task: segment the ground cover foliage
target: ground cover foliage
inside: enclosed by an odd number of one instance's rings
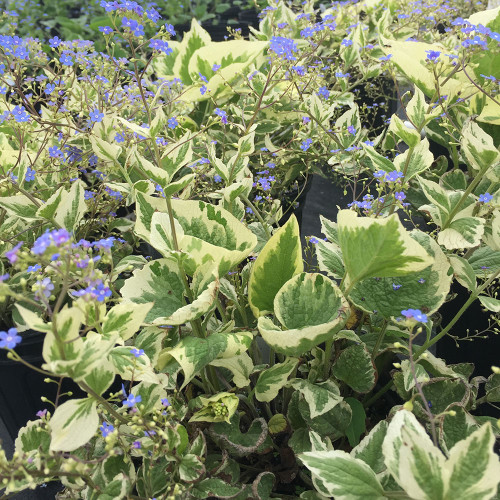
[[[29,11],[8,6],[0,36],[0,308],[2,353],[58,385],[55,399],[45,398],[18,435],[12,459],[0,448],[0,475],[5,496],[52,481],[63,482],[58,499],[329,498],[498,499],[500,462],[493,448],[500,429],[492,413],[499,401],[500,368],[492,366],[488,377],[475,375],[473,363],[449,364],[431,349],[458,324],[470,305],[479,300],[490,320],[487,332],[468,332],[468,339],[498,333],[500,253],[500,129],[499,74],[500,10],[462,1],[431,3],[364,0],[326,4],[274,2],[261,10],[259,24],[245,40],[237,30],[217,43],[195,18],[179,40],[166,9],[130,1],[95,4],[96,20],[84,19],[82,31],[29,35],[20,15]],[[324,239],[308,238],[304,247],[293,211],[310,175],[327,172],[351,194],[353,202],[341,207],[336,221],[321,217]],[[451,286],[468,289],[468,300],[445,322],[438,311],[452,299]],[[41,366],[33,365],[18,353],[39,334]],[[61,390],[65,379],[74,381],[74,395]],[[315,253],[317,265],[303,258],[304,252]],[[47,10],[47,27],[59,15]]]

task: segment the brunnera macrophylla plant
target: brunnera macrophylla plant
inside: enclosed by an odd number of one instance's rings
[[[429,351],[458,322],[470,303],[477,299],[494,314],[500,308],[494,293],[500,268],[497,125],[492,109],[497,103],[494,75],[479,81],[476,68],[494,68],[488,46],[495,47],[497,11],[479,13],[440,34],[434,25],[456,11],[446,4],[437,12],[430,6],[341,2],[319,14],[309,2],[300,9],[282,2],[268,6],[250,38],[214,43],[196,21],[179,43],[168,24],[151,38],[144,34],[160,20],[133,2],[104,2],[110,21],[101,31],[111,53],[95,52],[92,42],[51,39],[47,47],[35,40],[3,36],[1,160],[3,260],[1,264],[2,329],[0,344],[10,358],[30,366],[15,350],[36,331],[43,334],[41,374],[50,379],[72,378],[83,395],[63,401],[48,402],[20,432],[12,459],[0,451],[0,471],[7,494],[57,479],[66,487],[59,498],[402,498],[445,499],[459,496],[496,498],[500,465],[492,446],[499,429],[495,419],[476,415],[476,407],[499,402],[499,369],[488,377],[474,377],[472,364],[450,365]],[[324,240],[313,239],[318,268],[305,264],[296,216],[279,223],[285,208],[278,198],[320,162],[364,190],[332,221],[321,217]],[[371,128],[372,111],[357,101],[356,88],[393,77],[396,87],[411,86],[390,122]],[[470,289],[470,298],[447,325],[439,325],[438,313],[455,281]],[[404,227],[398,214],[418,211],[437,227],[432,231]],[[452,161],[447,166],[430,151],[430,140],[440,137],[450,149]],[[115,36],[120,38],[128,57],[111,55]],[[405,51],[415,56],[410,66]]]

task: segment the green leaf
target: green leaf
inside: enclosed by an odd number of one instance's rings
[[[273,312],[273,300],[280,289],[290,278],[303,271],[303,266],[299,227],[296,219],[293,214],[285,225],[278,230],[269,240],[257,258],[253,265],[248,288],[248,300],[253,313],[257,317]]]
[[[399,220],[398,216],[394,214],[384,219],[359,218],[356,213],[350,210],[340,210],[338,217],[338,229],[339,239],[345,266],[350,282],[350,287],[362,280],[371,277],[388,277],[401,276],[419,271],[427,267],[429,256],[422,246],[412,239]]]
[[[382,452],[382,444],[385,438],[388,428],[388,424],[385,420],[381,420],[370,432],[351,452],[351,456],[362,460],[369,465],[372,470],[377,474],[383,472],[386,468],[384,461],[384,456]]]
[[[410,151],[418,145],[420,141],[420,136],[419,132],[412,127],[407,126],[396,114],[392,114],[390,124],[388,130],[393,133],[402,140],[410,147]]]
[[[375,385],[377,378],[377,373],[370,354],[363,345],[354,345],[343,350],[333,366],[332,371],[333,375],[344,382],[357,392],[364,393],[369,392]]]
[[[449,255],[448,258],[453,269],[453,276],[461,285],[470,290],[473,291],[476,289],[477,285],[476,276],[473,269],[470,264],[467,260],[459,256],[455,255]]]
[[[316,257],[317,255],[319,269],[336,279],[342,279],[345,273],[345,270],[342,258],[342,254],[340,249],[337,245],[324,241],[320,241],[315,245]]]
[[[432,443],[430,438],[411,412],[400,410],[395,415],[389,426],[382,448],[387,468],[397,482],[410,497],[432,500],[445,499],[446,481],[443,469],[445,464],[445,458],[439,450]]]
[[[268,422],[268,426],[270,434],[275,435],[273,434],[278,434],[285,431],[288,425],[286,418],[283,414],[274,414]]]
[[[194,337],[185,337],[173,348],[165,348],[160,355],[158,362],[158,366],[160,370],[166,365],[170,358],[174,358],[179,364],[184,372],[185,379],[182,388],[186,386],[193,377],[204,367],[219,357],[225,358],[229,358],[240,355],[248,349],[254,337],[249,333],[230,334],[226,333],[214,333],[205,339]]]
[[[230,423],[223,422],[215,423],[209,428],[209,434],[219,446],[226,450],[232,455],[238,457],[242,457],[259,451],[261,447],[266,449],[270,441],[267,424],[263,418],[254,419],[245,434],[240,431],[240,416],[236,412],[231,419]]]
[[[134,347],[130,346],[120,346],[112,349],[109,355],[109,359],[112,363],[118,375],[125,380],[134,380],[143,381],[154,384],[160,384],[160,378],[155,372],[149,359],[146,354],[136,357],[131,351]]]
[[[313,478],[319,479],[325,491],[329,496],[339,500],[381,500],[385,498],[383,489],[375,474],[366,463],[361,460],[352,457],[344,451],[336,450],[334,451],[324,451],[308,452],[298,455],[300,459],[313,475]]]
[[[236,498],[238,494],[242,492],[242,488],[239,486],[232,486],[218,478],[207,478],[196,484],[194,488],[191,490],[191,494],[196,498],[204,499],[208,497],[215,497],[223,500]]]
[[[246,258],[252,251],[257,243],[257,238],[248,228],[225,209],[201,201],[181,200],[172,200],[174,215],[185,232],[179,241],[180,250],[189,255],[184,261],[185,270],[189,275],[193,275],[197,268],[211,260],[218,268],[219,277],[225,275],[228,271]]]
[[[356,446],[359,443],[360,437],[366,430],[366,414],[362,403],[354,398],[350,397],[345,400],[347,404],[351,407],[352,413],[352,418],[350,423],[346,431],[346,436],[348,437],[349,443],[352,447]]]
[[[480,295],[478,298],[483,306],[490,311],[495,312],[500,312],[500,300],[496,299],[492,297]]]
[[[38,219],[37,212],[39,205],[36,205],[34,202],[24,195],[16,195],[12,196],[4,196],[0,197],[0,208],[6,209],[7,215],[21,218],[28,221]]]
[[[355,286],[350,295],[351,300],[357,308],[370,313],[376,310],[378,314],[385,318],[396,317],[400,316],[402,310],[409,308],[424,310],[429,314],[436,312],[445,301],[450,288],[453,277],[449,269],[449,262],[438,244],[428,234],[415,230],[410,233],[410,237],[421,245],[428,252],[427,267],[417,272],[395,278],[391,277],[384,278],[374,277],[362,281]]]
[[[479,426],[474,417],[467,412],[462,406],[457,405],[452,408],[456,414],[453,415],[445,414],[441,422],[440,429],[440,434],[442,447],[449,457],[449,451],[455,444],[471,435]]]
[[[500,373],[493,373],[488,379],[485,385],[486,397],[488,402],[496,403],[500,402]]]
[[[405,174],[404,178],[406,182],[418,174],[430,168],[434,160],[434,156],[429,149],[429,143],[426,138],[418,143],[415,147],[412,147],[396,157],[394,160],[394,167]]]
[[[195,455],[191,454],[185,454],[182,458],[179,464],[179,475],[181,480],[188,482],[193,482],[199,479],[205,472],[205,467],[202,462],[200,458]]]
[[[271,401],[277,396],[280,389],[286,385],[288,378],[298,365],[298,359],[288,357],[283,363],[279,363],[261,372],[255,386],[255,396],[258,401],[265,402]]]
[[[57,407],[49,423],[51,438],[50,451],[72,451],[86,444],[92,437],[97,430],[99,423],[99,417],[97,411],[97,403],[92,399],[87,398],[83,399],[73,399],[66,402]]]
[[[472,500],[482,498],[486,499],[495,497],[500,480],[500,461],[493,449],[495,438],[489,423],[477,430],[465,439],[457,443],[449,452],[450,457],[445,466],[445,472],[449,479],[446,498],[458,498],[466,500]]]
[[[122,150],[120,146],[116,144],[112,144],[92,134],[90,137],[90,141],[92,146],[93,151],[100,159],[110,161],[114,163],[117,162]],[[143,132],[147,129],[141,129]]]
[[[110,309],[104,319],[102,326],[102,334],[106,336],[114,332],[118,332],[123,340],[125,341],[129,339],[137,332],[144,321],[150,310],[153,306],[153,303],[136,304],[128,302],[121,302]]]
[[[265,471],[267,472],[261,472],[253,482],[252,485],[252,491],[254,496],[256,500],[269,500],[271,492],[275,483],[275,477],[273,473]]]
[[[160,259],[147,264],[141,269],[134,271],[133,276],[127,280],[120,291],[125,302],[131,302],[135,304],[149,304],[153,303],[153,306],[146,315],[145,322],[150,323],[160,317],[168,317],[186,305],[183,297],[184,291],[184,285],[180,276],[180,271],[177,265],[174,261],[167,259]],[[164,324],[170,324],[166,321]]]
[[[210,36],[200,25],[195,19],[192,19],[190,31],[185,34],[182,41],[178,46],[179,52],[173,67],[173,73],[181,79],[184,85],[188,85],[192,83],[192,79],[188,67],[195,51],[211,42]]]
[[[281,331],[269,318],[260,317],[258,321],[258,328],[265,341],[277,352],[293,356],[300,356],[320,343],[334,338],[336,333],[341,329],[347,320],[349,311],[349,307],[339,288],[328,278],[316,273],[302,273],[293,277],[281,287],[274,300],[275,316],[286,329]]]
[[[454,219],[448,227],[440,231],[437,242],[449,250],[475,247],[479,245],[484,232],[484,226],[485,222],[483,218],[477,217],[461,217],[463,218]]]
[[[51,439],[50,435],[41,420],[37,420],[35,421],[28,421],[25,426],[20,429],[14,444],[15,452],[19,454],[25,454],[28,456],[35,456],[41,451],[47,453],[49,452],[49,447]]]
[[[500,154],[498,150],[495,146],[492,137],[485,132],[482,128],[470,119],[463,129],[462,133],[461,150],[468,162],[474,169],[482,171],[495,165],[500,161]]]
[[[340,391],[338,387],[334,382],[330,380],[319,384],[315,384],[304,379],[293,379],[289,384],[291,387],[300,392],[309,406],[311,419],[324,414],[332,409],[344,399],[340,395]]]
[[[217,359],[209,363],[212,366],[225,368],[233,372],[233,377],[232,381],[236,387],[241,388],[246,387],[250,385],[250,374],[252,373],[254,366],[253,362],[250,356],[246,352],[237,356],[226,358]]]

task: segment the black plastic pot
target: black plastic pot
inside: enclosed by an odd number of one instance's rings
[[[28,420],[37,420],[36,412],[46,408],[53,411],[52,405],[41,402],[41,397],[45,396],[51,401],[55,401],[57,394],[57,384],[44,382],[46,376],[26,366],[20,362],[12,360],[7,357],[8,351],[0,348],[0,416],[4,423],[10,436],[15,439],[20,428],[24,426]],[[40,368],[43,363],[42,350],[45,333],[26,331],[20,334],[24,339],[15,349],[22,359],[34,366]],[[84,397],[85,395],[74,382],[69,379],[63,379],[61,393],[72,391],[74,397]]]

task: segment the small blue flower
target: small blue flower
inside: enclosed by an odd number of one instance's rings
[[[6,331],[0,331],[0,348],[7,349],[13,349],[22,341],[22,337],[16,334],[18,333],[17,328],[11,328]]]
[[[131,349],[131,352],[136,358],[141,356],[145,353],[143,349],[140,349],[135,348]]]
[[[212,67],[212,71],[216,72],[217,71],[221,68],[221,65],[219,64],[214,64]]]
[[[167,120],[167,124],[169,128],[174,129],[179,125],[178,121],[177,121],[176,117],[172,117]]]
[[[402,286],[403,285],[399,284],[398,285],[394,283],[392,285],[393,290],[395,290],[395,291],[401,288]]]
[[[131,408],[142,401],[142,399],[140,395],[136,396],[134,396],[131,392],[123,402],[123,406],[128,406],[126,407]]]
[[[25,122],[29,121],[29,116],[26,112],[26,110],[24,106],[20,105],[17,105],[11,112],[12,115],[16,121],[17,122]]]
[[[89,113],[90,118],[92,122],[101,122],[104,117],[104,113],[100,112],[97,108]]]
[[[428,50],[426,51],[427,55],[427,60],[428,60],[433,63],[437,63],[441,53],[440,51]]]
[[[405,193],[401,191],[399,192],[395,192],[394,196],[397,201],[403,201],[406,197]]]
[[[65,66],[71,66],[73,65],[72,52],[68,51],[63,51],[63,52],[60,57],[60,63]]]
[[[342,46],[346,47],[351,46],[353,45],[353,41],[348,39],[344,38],[341,43]]]
[[[409,319],[412,318],[419,322],[426,323],[428,320],[427,316],[418,309],[408,309],[406,310],[402,310],[401,313],[404,316]]]
[[[313,142],[311,138],[307,138],[307,139],[303,141],[300,147],[303,151],[307,151],[310,147],[312,143]]]
[[[113,33],[113,29],[111,27],[107,26],[101,26],[98,28],[100,32],[101,32],[105,35],[109,35],[109,34]]]
[[[388,61],[392,58],[392,54],[388,54],[388,55],[380,57],[379,60],[385,62],[383,61]]]
[[[115,430],[113,425],[106,422],[103,422],[102,426],[99,427],[100,430],[103,438],[107,437],[110,434]]]
[[[28,167],[25,176],[25,180],[26,182],[30,182],[35,180],[35,176],[36,172],[35,170]]]
[[[352,135],[356,135],[356,128],[352,125],[351,125],[347,127],[347,131]]]
[[[221,182],[222,182],[222,178],[219,174],[215,174],[213,178],[214,182],[218,183]]]
[[[489,203],[493,198],[493,197],[490,193],[486,192],[486,193],[479,195],[479,202],[484,203]]]
[[[329,98],[330,94],[330,93],[327,87],[325,86],[323,86],[318,89],[317,95],[324,98],[326,100]]]
[[[216,108],[214,112],[217,115],[221,118],[221,123],[223,124],[227,124],[228,122],[227,117],[227,113],[219,108]]]

